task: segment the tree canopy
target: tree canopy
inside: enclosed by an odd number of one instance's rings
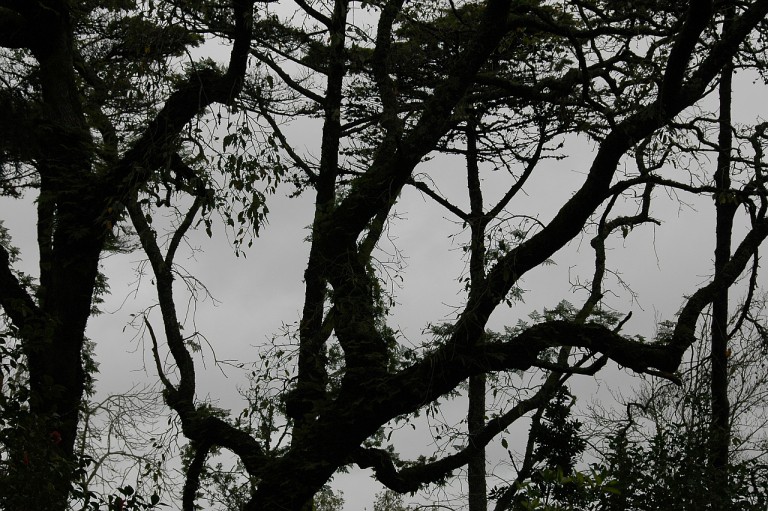
[[[212,491],[227,508],[299,510],[337,504],[325,485],[341,469],[371,469],[380,483],[400,495],[443,483],[473,460],[483,479],[483,450],[524,416],[536,423],[516,483],[493,492],[499,508],[520,504],[521,488],[546,472],[572,473],[579,440],[542,440],[556,423],[579,430],[567,416],[565,381],[596,374],[610,361],[632,372],[680,384],[683,356],[704,344],[711,364],[705,433],[707,502],[714,510],[728,507],[732,431],[728,387],[732,384],[728,349],[745,328],[766,333],[755,313],[760,248],[768,233],[768,192],[765,175],[766,120],[732,118],[732,103],[744,81],[764,86],[768,0],[672,2],[545,1],[382,1],[128,0],[0,0],[0,163],[3,200],[35,200],[38,272],[21,274],[12,232],[0,231],[0,304],[3,322],[0,459],[0,500],[6,509],[153,508],[161,498],[122,487],[119,497],[100,496],[81,485],[91,467],[76,442],[87,437],[88,397],[98,390],[92,354],[105,340],[86,338],[86,326],[107,291],[98,261],[110,251],[139,251],[149,264],[158,307],[141,316],[157,380],[186,442],[178,506],[188,511]],[[268,225],[270,200],[277,190],[313,197],[303,295],[293,351],[286,348],[243,354],[243,361],[266,360],[253,370],[246,410],[238,416],[211,406],[196,373],[197,337],[187,335],[180,306],[190,297],[177,260],[187,236],[197,229],[247,255]],[[610,258],[613,248],[649,223],[666,230],[675,219],[657,217],[655,205],[663,195],[711,199],[714,222],[686,228],[686,236],[711,238],[716,248],[710,274],[695,289],[668,287],[681,303],[673,321],[652,338],[628,330],[629,310],[611,304],[608,274],[620,274],[622,257]],[[391,276],[377,259],[400,200],[411,188],[458,225],[456,235],[466,266],[462,279],[461,305],[445,324],[425,324],[420,339],[405,340],[396,327]],[[462,394],[468,380],[476,398],[505,391],[511,396],[494,409],[473,408],[468,434],[454,434],[456,449],[410,460],[382,429]],[[578,239],[588,239],[594,262],[589,274],[573,284],[584,293],[534,316],[514,319],[502,333],[490,330],[491,316],[521,297],[523,279]],[[548,169],[586,143],[593,149],[576,185],[546,178]],[[237,459],[239,473],[225,473],[207,461],[223,451]],[[550,188],[532,203],[523,200],[534,179]],[[441,192],[438,180],[461,182],[462,197]],[[526,375],[538,382],[524,387],[509,375]],[[253,288],[253,293],[277,294],[281,290]],[[230,239],[217,233],[220,219]]]

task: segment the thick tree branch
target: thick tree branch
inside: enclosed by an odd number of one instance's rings
[[[471,442],[458,452],[434,462],[406,467],[398,471],[389,452],[383,449],[361,447],[353,453],[352,460],[361,468],[373,468],[377,479],[387,487],[399,493],[414,492],[425,484],[438,482],[450,476],[452,472],[467,464],[474,455],[483,449],[500,433],[527,413],[544,405],[549,399],[553,390],[552,385],[544,385],[531,397],[521,401],[502,415],[491,420],[479,431],[473,434]]]
[[[225,447],[235,453],[243,462],[249,474],[254,475],[263,468],[264,456],[262,447],[254,438],[202,408],[196,406],[194,402],[195,384],[195,372],[194,363],[182,336],[173,298],[173,285],[172,258],[170,253],[163,257],[162,252],[157,244],[155,234],[149,226],[138,203],[132,202],[126,206],[154,272],[159,302],[165,328],[167,343],[179,371],[179,383],[175,387],[163,373],[158,354],[154,354],[160,377],[166,389],[165,396],[167,404],[178,413],[184,433],[189,439],[204,445]],[[179,229],[182,233],[192,223],[188,214]],[[155,347],[157,341],[150,326],[150,333]]]
[[[124,155],[110,173],[105,182],[105,196],[127,197],[135,190],[136,186],[144,182],[153,170],[164,165],[166,156],[170,148],[175,151],[176,140],[183,127],[213,103],[231,104],[242,89],[251,45],[254,0],[232,0],[233,14],[235,20],[234,39],[227,71],[223,75],[216,71],[203,69],[191,73],[184,82],[172,93],[154,119],[149,122],[146,130]]]
[[[673,104],[683,83],[688,64],[693,54],[701,34],[707,26],[714,12],[712,0],[697,0],[689,2],[687,15],[682,28],[671,50],[666,66],[659,96],[659,101],[663,108],[674,108]]]
[[[565,321],[552,321],[532,326],[513,338],[503,341],[483,342],[467,348],[448,343],[413,365],[396,374],[370,381],[356,389],[349,391],[350,395],[343,408],[332,406],[327,412],[328,419],[338,414],[337,427],[347,422],[349,403],[363,400],[373,392],[382,397],[376,401],[376,406],[355,407],[357,420],[367,423],[383,424],[397,416],[411,412],[449,392],[472,375],[487,372],[529,369],[538,363],[542,352],[546,349],[563,346],[579,347],[595,353],[602,353],[621,365],[639,372],[646,372],[653,367],[664,373],[671,373],[677,369],[681,356],[672,345],[657,343],[646,343],[626,338],[602,325],[593,323],[581,324]]]
[[[343,84],[346,71],[345,48],[348,5],[347,0],[335,0],[332,17],[329,21],[330,41],[328,59],[326,92],[322,101],[324,120],[322,135],[320,163],[316,181],[315,215],[312,228],[313,240],[305,273],[305,294],[299,330],[300,338],[297,385],[286,398],[286,413],[295,423],[294,434],[300,437],[304,426],[312,416],[313,410],[324,400],[328,376],[326,366],[325,343],[327,338],[323,336],[323,317],[327,296],[327,276],[323,270],[329,263],[316,241],[319,223],[333,207],[335,200],[335,188],[339,173],[339,151],[341,140],[341,110],[343,99]]]
[[[608,357],[602,357],[587,368],[569,367],[565,363],[571,351],[565,347],[558,358],[558,364],[548,364],[552,372],[534,395],[520,401],[509,410],[487,422],[483,428],[473,434],[470,442],[460,451],[434,462],[405,467],[398,471],[395,466],[390,453],[386,450],[360,447],[353,453],[352,460],[362,468],[373,468],[379,481],[391,489],[400,493],[416,491],[425,484],[438,482],[450,476],[451,472],[467,464],[472,457],[483,449],[499,434],[530,411],[543,408],[557,389],[573,374],[595,375],[605,364]],[[533,365],[543,366],[540,361]]]
[[[408,180],[414,168],[425,154],[429,151],[452,124],[451,116],[455,107],[463,97],[478,71],[505,33],[505,20],[510,7],[509,0],[490,0],[484,13],[482,23],[475,38],[464,52],[457,57],[445,81],[436,88],[434,94],[426,100],[421,118],[412,131],[402,139],[395,154],[378,154],[367,173],[353,183],[352,189],[326,223],[335,227],[321,233],[320,243],[327,246],[329,253],[339,250],[331,248],[349,246],[349,242],[355,239],[379,210],[391,203]]]

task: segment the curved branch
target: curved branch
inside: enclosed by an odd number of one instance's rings
[[[499,434],[530,411],[543,408],[557,388],[572,374],[582,374],[593,375],[605,365],[608,357],[602,357],[587,368],[568,367],[564,365],[550,364],[553,371],[544,383],[534,395],[517,403],[514,407],[503,414],[488,421],[483,428],[473,434],[471,440],[458,452],[433,462],[404,468],[398,471],[395,466],[390,453],[383,449],[365,448],[361,447],[353,453],[352,460],[362,468],[373,468],[377,479],[392,490],[401,493],[417,491],[422,485],[437,482],[449,476],[451,472],[467,464],[472,457],[483,449]],[[561,362],[568,357],[569,350],[565,350],[559,358]]]
[[[373,468],[377,479],[387,487],[399,493],[416,492],[422,485],[439,481],[449,476],[452,471],[460,468],[468,463],[473,456],[487,446],[494,437],[527,413],[540,407],[548,401],[552,391],[552,386],[543,385],[535,395],[520,402],[504,414],[489,421],[483,428],[472,435],[472,440],[460,451],[434,462],[407,467],[398,471],[395,466],[390,453],[383,449],[369,448],[360,448],[353,453],[352,460],[361,468]]]
[[[163,166],[169,149],[174,143],[183,127],[209,106],[215,103],[230,104],[241,91],[246,71],[252,35],[253,13],[254,0],[232,0],[234,20],[234,39],[227,71],[223,74],[210,69],[202,69],[191,72],[187,79],[169,97],[154,119],[149,122],[146,130],[123,156],[108,175],[103,184],[105,191],[104,196],[129,197],[139,183],[143,183],[149,176],[153,169]]]
[[[152,341],[152,352],[156,367],[157,372],[160,379],[167,392],[171,393],[177,390],[165,374],[159,354],[157,337],[151,324],[145,315],[144,320]]]
[[[735,250],[729,261],[723,265],[721,272],[706,285],[700,288],[690,296],[680,312],[671,343],[675,351],[681,354],[693,343],[696,324],[702,311],[721,291],[730,287],[739,277],[762,243],[768,236],[768,219],[763,218],[749,231]]]
[[[149,260],[155,276],[158,299],[162,314],[167,342],[179,370],[179,385],[172,391],[168,388],[168,401],[183,403],[185,407],[192,407],[195,390],[195,374],[194,363],[181,334],[173,294],[172,257],[167,264],[168,257],[164,257],[156,240],[156,234],[149,225],[139,205],[134,201],[130,201],[127,206],[128,213],[138,234],[142,246]]]
[[[177,412],[181,421],[184,434],[190,440],[211,446],[221,446],[234,452],[243,462],[249,474],[254,475],[261,469],[264,459],[262,446],[250,435],[195,405],[194,401],[195,385],[195,370],[193,360],[185,344],[176,312],[173,294],[172,256],[163,257],[154,235],[137,203],[132,202],[126,207],[155,274],[157,292],[168,345],[179,372],[179,383],[175,388],[163,374],[156,351],[157,342],[153,330],[149,328],[150,334],[153,340],[153,348],[159,375],[166,389],[165,398],[167,404]]]
[[[707,26],[714,12],[712,0],[701,0],[689,3],[686,19],[668,58],[659,96],[659,101],[663,108],[670,106],[676,98],[680,90],[688,64],[692,56],[700,35]]]

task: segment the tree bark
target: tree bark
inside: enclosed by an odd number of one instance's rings
[[[468,499],[469,511],[487,511],[486,463],[485,448],[481,447],[471,458],[468,464]],[[486,406],[485,398],[486,388],[486,375],[482,373],[469,378],[469,397],[468,420],[469,441],[471,445],[475,433],[484,427]]]
[[[710,497],[712,509],[728,509],[731,501],[728,488],[728,463],[730,439],[730,406],[728,394],[728,348],[729,294],[727,288],[717,295],[712,305],[711,344],[711,417],[709,439],[709,462],[711,474]],[[719,86],[720,115],[719,120],[718,155],[715,182],[718,191],[715,197],[716,221],[715,277],[720,275],[731,256],[731,246],[734,218],[738,205],[729,193],[731,182],[732,118],[732,93],[733,63],[727,63],[723,69]],[[732,5],[727,10],[724,25],[725,31],[733,16]]]
[[[29,480],[49,482],[40,497],[45,500],[44,509],[66,509],[75,460],[73,451],[77,432],[79,407],[84,394],[85,374],[82,359],[85,329],[91,310],[99,256],[107,229],[99,223],[101,200],[87,185],[91,173],[92,141],[82,108],[74,74],[73,55],[73,29],[69,6],[62,2],[49,1],[40,10],[36,18],[38,34],[31,52],[38,62],[45,125],[40,128],[46,132],[48,147],[38,164],[41,180],[39,209],[55,214],[55,225],[47,218],[40,219],[40,286],[38,290],[39,324],[46,327],[35,331],[26,330],[22,341],[29,366],[30,409],[34,422],[32,435],[36,442],[48,442],[47,448],[37,452],[42,459],[28,460]],[[21,504],[24,509],[29,509],[28,504]]]
[[[470,289],[477,290],[485,279],[485,228],[487,223],[483,210],[483,201],[479,173],[477,138],[477,123],[474,112],[470,112],[465,131],[467,142],[466,160],[470,203],[470,229],[471,233],[470,248]],[[478,449],[471,457],[467,467],[469,511],[487,511],[486,463],[485,446]],[[475,435],[484,428],[486,407],[486,373],[481,373],[469,377],[468,402],[468,422],[469,444],[473,445]]]

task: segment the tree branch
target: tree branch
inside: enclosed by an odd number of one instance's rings
[[[177,391],[176,387],[172,384],[164,372],[160,358],[158,347],[158,342],[153,328],[146,315],[144,318],[144,322],[150,335],[152,343],[152,352],[156,367],[157,372],[160,379],[167,392],[172,393]]]
[[[141,209],[134,201],[126,206],[154,272],[159,303],[164,323],[167,343],[179,371],[179,383],[175,388],[163,374],[158,354],[154,353],[160,377],[166,389],[165,399],[169,406],[177,412],[181,421],[184,434],[191,440],[207,445],[224,447],[234,452],[243,462],[249,474],[256,475],[263,465],[264,457],[262,446],[250,435],[195,405],[194,401],[195,385],[195,372],[194,363],[182,337],[173,296],[172,258],[164,257],[155,239],[155,234],[148,225]],[[150,326],[149,330],[153,340],[153,348],[156,352],[156,339]]]
[[[472,441],[467,443],[465,447],[458,452],[433,462],[406,467],[398,471],[395,466],[390,453],[383,449],[361,447],[353,453],[352,460],[361,468],[373,468],[377,479],[387,487],[399,493],[416,492],[422,485],[440,481],[451,475],[451,472],[467,464],[473,455],[486,447],[493,438],[527,413],[545,404],[551,395],[552,390],[551,386],[543,385],[534,396],[521,401],[511,409],[502,415],[491,420],[479,431],[472,435]]]
[[[764,218],[759,220],[741,241],[731,257],[723,266],[721,272],[706,285],[700,288],[689,297],[678,316],[678,321],[673,334],[671,344],[675,351],[681,354],[692,344],[695,337],[695,327],[702,310],[724,289],[729,288],[738,278],[744,270],[746,266],[764,240],[768,237],[768,219]]]
[[[179,370],[179,385],[172,391],[168,388],[168,397],[169,401],[177,402],[187,408],[193,407],[193,402],[195,390],[195,372],[193,360],[185,345],[183,337],[179,329],[179,323],[173,296],[173,284],[172,259],[168,265],[156,240],[156,234],[149,225],[139,205],[135,201],[131,201],[126,205],[129,215],[137,232],[143,248],[149,260],[155,276],[158,299],[162,313],[168,346]]]
[[[14,274],[11,268],[11,258],[6,248],[0,242],[0,305],[16,327],[21,331],[29,327],[33,327],[32,322],[40,320],[42,313],[33,299]]]
[[[320,95],[302,86],[287,73],[282,66],[278,65],[274,60],[252,49],[251,53],[256,59],[265,64],[277,74],[283,81],[287,85],[292,89],[320,105],[324,103],[324,98]]]
[[[167,252],[164,260],[166,268],[172,268],[174,257],[179,245],[184,238],[194,219],[206,199],[203,195],[206,191],[202,189],[197,191],[198,192],[192,205],[175,231],[168,246]]]
[[[361,447],[352,454],[352,460],[362,468],[373,468],[377,479],[392,490],[401,493],[417,491],[422,485],[440,481],[449,476],[451,472],[467,464],[474,454],[483,449],[499,434],[530,411],[543,408],[554,392],[563,382],[562,375],[580,374],[593,375],[605,365],[606,357],[602,357],[592,365],[582,369],[561,365],[551,364],[553,371],[544,383],[534,395],[517,403],[514,407],[503,414],[488,421],[482,429],[474,433],[470,442],[458,452],[434,462],[405,467],[398,471],[395,466],[390,453],[387,450]],[[568,357],[569,350],[565,350],[559,358],[561,363]]]
[[[714,12],[712,0],[699,0],[689,2],[686,19],[667,60],[659,96],[659,102],[663,109],[671,107],[679,92],[683,82],[686,70],[699,40],[700,35],[706,27]]]
[[[303,170],[311,184],[315,184],[318,176],[302,157],[295,151],[288,141],[285,135],[279,126],[273,115],[269,112],[263,103],[261,98],[259,97],[260,115],[264,117],[272,129],[273,133],[277,136],[282,146],[294,162],[296,166]]]
[[[412,178],[408,180],[408,184],[409,184],[429,197],[465,222],[469,220],[469,214],[468,214],[441,196],[430,188],[424,183]]]
[[[154,169],[163,166],[169,147],[174,147],[176,139],[185,125],[201,112],[214,103],[230,104],[242,89],[251,45],[254,0],[232,0],[235,22],[234,39],[227,71],[223,74],[209,69],[192,71],[185,81],[169,97],[154,119],[149,122],[146,130],[123,156],[108,175],[104,183],[105,196],[129,197],[137,185],[143,183]]]
[[[294,0],[296,4],[300,7],[309,15],[315,19],[319,21],[328,28],[331,28],[332,22],[330,18],[316,10],[304,0]]]

